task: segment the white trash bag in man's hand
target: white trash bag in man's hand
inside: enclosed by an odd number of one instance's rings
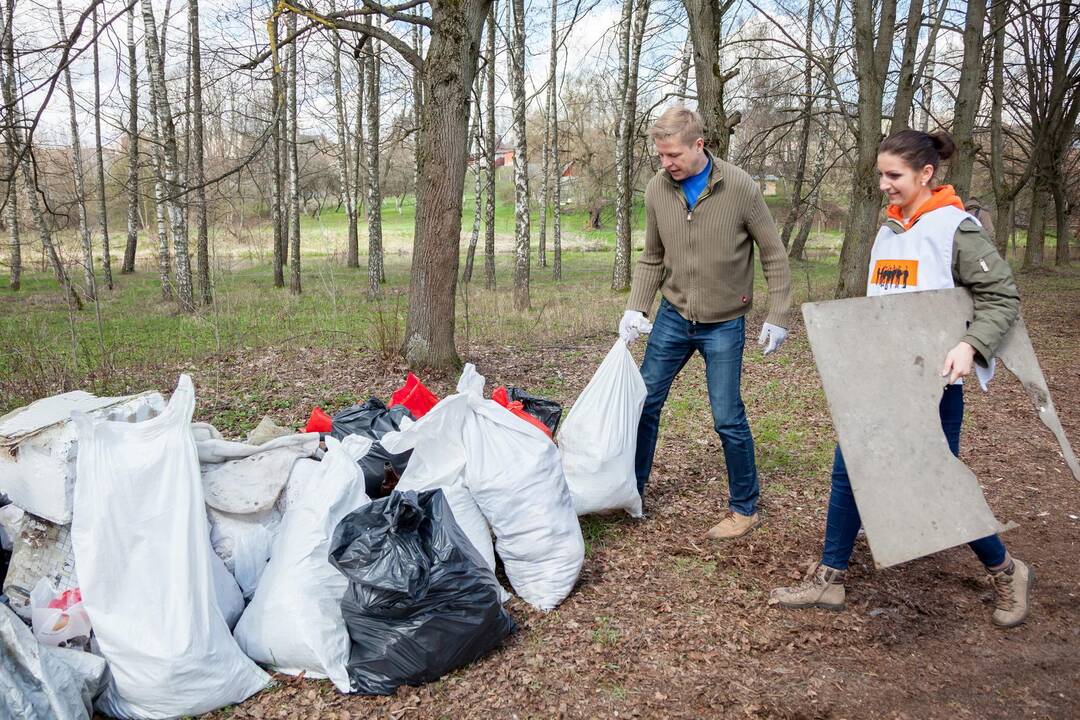
[[[626,344],[620,339],[614,345],[572,407],[558,434],[558,438],[566,480],[578,515],[624,510],[634,517],[641,517],[642,507],[635,474],[635,456],[638,425],[647,391],[639,370]]]

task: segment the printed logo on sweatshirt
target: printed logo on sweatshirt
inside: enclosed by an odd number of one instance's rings
[[[882,290],[903,289],[918,286],[918,260],[886,259],[879,259],[875,265],[871,282]]]

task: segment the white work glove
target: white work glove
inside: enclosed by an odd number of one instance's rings
[[[647,334],[652,330],[652,325],[640,311],[626,310],[619,324],[619,337],[629,346],[642,334]]]
[[[758,342],[759,345],[766,345],[762,354],[767,355],[779,349],[786,339],[788,334],[787,329],[765,322],[762,327]]]

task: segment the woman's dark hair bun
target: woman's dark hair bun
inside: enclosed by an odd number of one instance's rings
[[[955,153],[956,149],[955,143],[949,134],[943,131],[931,133],[930,137],[938,153],[939,158],[943,161],[948,159]]]

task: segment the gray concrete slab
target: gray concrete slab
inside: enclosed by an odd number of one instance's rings
[[[972,302],[967,290],[956,289],[803,304],[803,316],[875,563],[881,568],[894,565],[1008,529],[990,512],[975,475],[950,452],[939,422],[938,407],[944,384],[939,372],[946,354],[964,334],[966,323],[972,316]],[[1039,416],[1061,441],[1063,455],[1079,480],[1080,472],[1057,418],[1023,322],[1012,330],[998,353],[1003,364],[1016,373],[1039,409]],[[972,375],[968,392],[979,386]]]

